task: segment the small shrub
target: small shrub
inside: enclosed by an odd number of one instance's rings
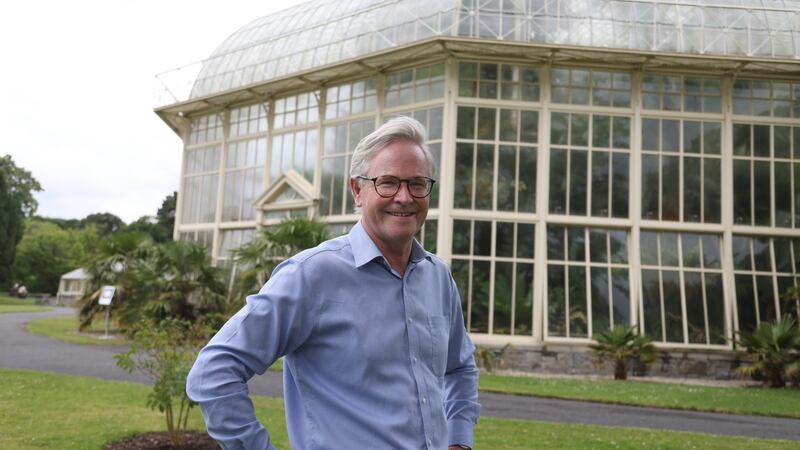
[[[133,334],[129,351],[115,356],[118,366],[129,372],[137,370],[148,376],[153,382],[153,387],[147,398],[147,406],[164,413],[167,430],[174,445],[181,445],[182,433],[186,429],[189,412],[196,404],[189,399],[186,393],[186,378],[200,348],[207,338],[209,333],[208,327],[202,324],[192,324],[187,321],[170,318],[157,322],[150,320],[143,321]]]
[[[614,361],[614,380],[626,380],[628,371],[627,364],[627,358],[637,358],[647,366],[655,360],[656,349],[649,337],[638,334],[635,326],[627,327],[620,325],[615,325],[614,327],[603,332],[594,334],[595,344],[589,345],[595,356],[595,363],[597,367],[602,368],[606,359]]]

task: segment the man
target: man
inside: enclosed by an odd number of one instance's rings
[[[245,382],[256,373],[263,373],[277,358],[284,356],[284,388],[287,428],[293,449],[454,449],[471,447],[480,407],[477,402],[478,373],[473,360],[473,346],[465,330],[458,291],[445,263],[423,249],[413,238],[426,219],[435,166],[430,153],[424,146],[424,128],[414,119],[402,117],[386,123],[359,143],[352,156],[350,188],[363,217],[346,236],[327,241],[280,264],[259,294],[248,297],[246,306],[236,314],[202,350],[187,379],[187,393],[200,404],[210,434],[226,449],[273,449],[268,432],[255,418]]]

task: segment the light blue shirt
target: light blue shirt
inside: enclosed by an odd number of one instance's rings
[[[456,443],[473,446],[473,428],[480,414],[477,399],[478,373],[473,358],[474,347],[464,328],[459,292],[445,264],[414,241],[409,263],[402,277],[391,268],[359,222],[348,234],[301,253],[279,265],[259,293],[248,297],[246,306],[231,318],[200,353],[187,379],[187,394],[200,404],[210,435],[226,449],[273,449],[267,430],[256,420],[246,383],[255,373],[262,374],[275,360],[284,355],[284,390],[288,433],[293,449],[441,449]]]

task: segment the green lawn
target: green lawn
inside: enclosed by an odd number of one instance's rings
[[[104,443],[139,433],[165,430],[161,414],[145,408],[145,399],[150,387],[140,384],[101,380],[90,378],[33,371],[0,369],[0,420],[0,448],[29,449],[55,448],[67,450],[101,448]],[[512,420],[483,417],[476,428],[476,448],[503,450],[507,449],[558,448],[636,449],[645,448],[676,449],[691,448],[756,450],[797,448],[797,442],[727,437],[701,434]],[[258,419],[271,430],[274,443],[281,449],[288,449],[282,400],[264,397],[254,397]],[[189,421],[191,429],[204,429],[199,410],[195,407]]]
[[[49,311],[51,308],[46,307],[35,304],[34,300],[30,299],[23,299],[0,295],[0,313],[34,312]]]
[[[800,390],[727,387],[711,387],[681,384],[665,384],[634,380],[624,382],[609,380],[586,380],[507,376],[482,373],[480,380],[480,389],[484,391],[557,398],[594,401],[598,402],[679,409],[800,418]]]
[[[106,340],[100,338],[104,333],[105,324],[104,319],[94,320],[90,329],[86,332],[78,333],[78,318],[74,315],[65,315],[63,316],[47,317],[30,321],[27,325],[27,330],[32,333],[41,335],[70,343],[79,344],[118,345],[124,344],[126,341],[117,335],[112,322],[109,334],[115,338]]]

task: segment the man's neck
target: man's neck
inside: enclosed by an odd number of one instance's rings
[[[365,228],[367,234],[390,265],[402,277],[410,259],[413,239],[404,242],[392,243],[388,243],[375,239],[371,234],[369,230]]]

